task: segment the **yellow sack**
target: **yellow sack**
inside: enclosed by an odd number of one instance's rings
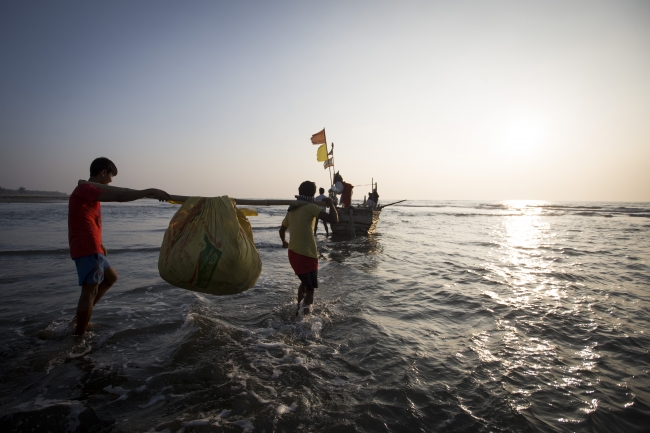
[[[159,256],[158,269],[162,278],[170,284],[185,289],[217,295],[228,295],[242,292],[254,286],[261,272],[262,264],[254,243],[251,226],[245,215],[234,206],[234,202],[227,196],[213,198],[197,197],[190,197],[174,215],[165,233]]]

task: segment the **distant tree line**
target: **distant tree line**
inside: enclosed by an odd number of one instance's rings
[[[0,196],[14,196],[18,195],[41,196],[67,196],[67,194],[62,192],[54,191],[46,191],[28,190],[23,187],[16,189],[7,189],[0,187]]]

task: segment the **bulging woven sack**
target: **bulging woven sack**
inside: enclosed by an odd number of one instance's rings
[[[170,284],[185,289],[216,295],[229,295],[242,292],[254,286],[261,272],[262,266],[260,257],[255,247],[251,226],[245,215],[235,207],[234,202],[227,196],[213,198],[197,197],[190,197],[174,215],[165,233],[159,256],[158,267],[161,277]]]

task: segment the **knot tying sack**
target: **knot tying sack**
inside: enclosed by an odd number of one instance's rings
[[[161,277],[170,284],[185,289],[216,295],[229,295],[242,292],[254,286],[261,272],[262,264],[254,243],[251,225],[246,217],[228,196],[210,198],[200,197],[190,197],[174,215],[165,233],[159,256],[158,267]]]

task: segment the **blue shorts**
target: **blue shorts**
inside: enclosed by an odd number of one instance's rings
[[[111,266],[107,258],[102,254],[97,253],[73,259],[76,265],[78,276],[79,287],[85,284],[100,284],[104,279],[104,269],[111,267]]]

